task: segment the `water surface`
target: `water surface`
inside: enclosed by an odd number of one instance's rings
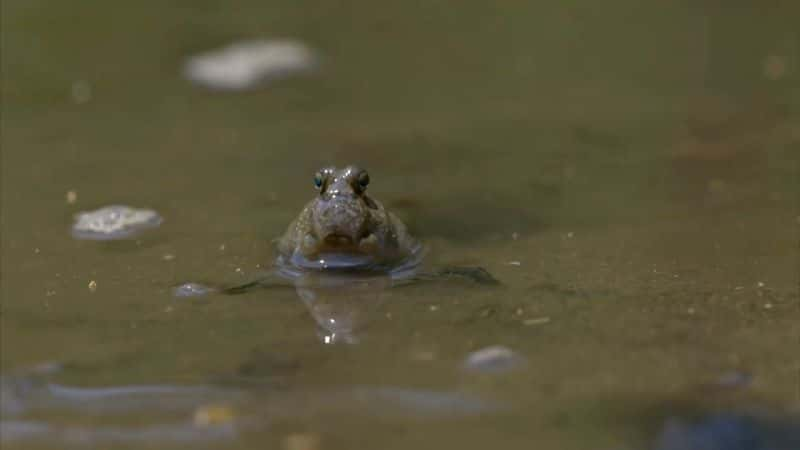
[[[140,385],[230,387],[247,391],[243,416],[257,420],[226,444],[233,448],[277,448],[295,433],[317,436],[320,448],[440,449],[451,448],[647,449],[654,446],[670,400],[687,396],[702,410],[706,400],[692,389],[733,370],[755,374],[748,396],[731,403],[764,404],[779,418],[800,406],[798,261],[800,116],[798,8],[793,2],[634,2],[442,2],[375,4],[371,2],[194,2],[64,3],[8,0],[2,9],[2,300],[0,364],[4,375],[52,360],[65,366],[52,382],[85,390]],[[429,247],[428,264],[482,265],[504,284],[487,289],[460,282],[425,283],[382,292],[378,303],[344,305],[365,312],[347,331],[352,338],[326,345],[317,307],[292,289],[262,289],[236,296],[173,297],[171,288],[186,281],[214,285],[241,283],[266,270],[275,256],[270,245],[311,196],[313,171],[328,164],[358,163],[371,171],[370,193],[397,212]],[[185,58],[242,39],[298,39],[318,51],[322,60],[315,74],[277,81],[246,93],[213,92],[181,78]],[[72,214],[113,204],[153,208],[165,222],[130,241],[76,241],[70,234]],[[167,426],[191,421],[192,408],[156,421],[146,408],[132,409],[122,423],[100,423],[95,416],[47,409],[22,419],[99,431],[134,423]],[[500,374],[467,373],[461,367],[470,352],[492,345],[507,346],[527,361],[523,368]],[[490,400],[505,407],[475,414],[425,414],[439,404],[458,410],[462,395]],[[392,414],[379,414],[351,396],[367,387],[402,400],[379,403]],[[276,416],[251,405],[269,405],[274,395],[293,406],[303,394],[311,406]],[[181,443],[153,438],[160,449]],[[20,440],[13,446],[29,448],[42,442]]]

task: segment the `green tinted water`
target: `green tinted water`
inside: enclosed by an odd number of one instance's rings
[[[732,370],[754,373],[756,396],[796,407],[800,402],[798,262],[800,115],[798,8],[792,3],[638,2],[621,0],[601,5],[590,2],[441,2],[377,4],[370,2],[197,2],[67,3],[8,1],[2,4],[2,367],[5,372],[48,360],[67,364],[59,382],[75,385],[254,383],[271,386],[250,394],[255,404],[292,404],[293,393],[363,386],[396,386],[477,393],[513,406],[512,411],[473,418],[428,419],[411,413],[379,418],[369,407],[343,413],[286,415],[266,426],[251,427],[232,447],[275,448],[291,433],[317,434],[321,448],[515,448],[596,449],[639,448],[647,442],[656,406]],[[241,296],[174,299],[169,288],[184,281],[216,283],[246,281],[271,263],[271,244],[313,193],[311,178],[318,165],[352,163],[369,168],[372,194],[394,210],[431,246],[431,263],[482,265],[505,284],[489,290],[458,282],[421,285],[388,292],[379,305],[366,305],[358,345],[323,345],[313,316],[292,289],[255,291]],[[324,60],[317,74],[282,81],[248,93],[215,93],[191,85],[179,75],[184,57],[240,38],[296,37],[319,50]],[[114,203],[156,208],[167,220],[160,229],[128,242],[75,241],[69,235],[72,213]],[[494,344],[506,345],[528,358],[524,370],[479,378],[459,371],[467,353]],[[77,102],[71,91],[89,85],[90,100]],[[65,200],[69,190],[78,194],[74,205]]]

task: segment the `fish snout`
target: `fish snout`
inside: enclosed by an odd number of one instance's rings
[[[350,201],[343,201],[335,199],[320,204],[315,212],[314,219],[314,226],[317,238],[332,246],[348,246],[357,245],[363,236],[366,225],[367,212],[365,207],[358,202]]]

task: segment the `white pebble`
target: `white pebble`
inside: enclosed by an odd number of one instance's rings
[[[176,297],[197,297],[207,295],[216,291],[213,288],[197,283],[188,282],[176,287],[173,290],[173,295]]]
[[[524,362],[523,358],[509,348],[501,346],[490,346],[476,351],[469,354],[464,363],[463,368],[469,371],[480,372],[492,372],[490,373],[505,372],[517,368]]]
[[[72,234],[74,238],[88,240],[106,240],[125,239],[133,236],[144,230],[157,227],[163,222],[163,218],[155,211],[147,209],[137,209],[120,205],[113,205],[93,211],[79,213],[75,215],[75,222],[72,228]]]
[[[191,81],[214,89],[233,90],[240,90],[253,87],[260,82],[270,79],[284,78],[295,74],[312,70],[316,65],[317,58],[309,48],[300,42],[289,40],[257,40],[235,43],[228,46],[189,58],[185,65],[184,74]]]

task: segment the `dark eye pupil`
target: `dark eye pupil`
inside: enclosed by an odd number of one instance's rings
[[[322,183],[322,181],[321,177],[315,177],[314,182],[314,183],[317,188],[321,187]]]

